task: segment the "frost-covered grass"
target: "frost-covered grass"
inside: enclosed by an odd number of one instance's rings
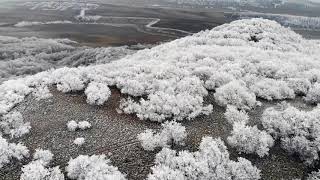
[[[156,132],[153,130],[149,129],[145,130],[145,132],[138,134],[137,138],[140,141],[143,148],[148,151],[153,151],[155,148],[160,147],[168,147],[173,144],[175,144],[182,145],[187,136],[186,132],[185,127],[181,125],[181,124],[174,121],[170,122],[166,122],[162,124],[162,128],[160,132]]]
[[[105,157],[105,155],[97,155],[87,156],[81,155],[76,158],[72,159],[68,162],[68,166],[66,168],[68,178],[72,179],[81,180],[85,180],[83,179],[90,180],[98,180],[102,179],[107,180],[126,180],[125,175],[120,172],[117,168],[111,165],[110,164],[110,160]]]
[[[311,111],[303,111],[296,108],[288,104],[282,104],[277,107],[273,107],[266,109],[262,116],[262,124],[266,131],[281,141],[281,146],[291,154],[298,154],[302,160],[309,165],[314,163],[319,160],[320,132],[320,125],[319,121],[320,117],[320,108],[319,106],[315,108]]]
[[[155,162],[155,166],[151,168],[152,172],[148,176],[147,180],[181,180],[186,179],[190,180],[209,179],[217,179],[224,180],[233,179],[238,180],[242,179],[251,180],[255,180],[260,179],[260,170],[251,164],[251,162],[243,158],[239,158],[235,161],[230,160],[228,151],[226,147],[221,139],[214,139],[210,137],[204,137],[201,143],[198,151],[194,152],[182,151],[178,152],[167,148],[162,149],[156,156]]]

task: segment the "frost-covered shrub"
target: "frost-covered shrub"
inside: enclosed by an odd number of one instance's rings
[[[10,137],[21,137],[26,134],[30,132],[31,127],[29,122],[26,122],[26,124],[23,120],[23,117],[21,113],[16,111],[13,111],[7,114],[2,117],[0,122],[0,126],[5,134],[8,134],[12,136]]]
[[[104,102],[108,100],[108,99],[111,95],[111,92],[109,88],[106,84],[94,82],[90,82],[88,86],[85,91],[85,93],[87,97],[87,102],[90,104],[100,105],[104,104]]]
[[[68,162],[68,166],[66,168],[68,178],[73,179],[81,180],[88,179],[86,180],[93,179],[114,180],[126,180],[125,175],[120,172],[117,168],[111,165],[110,164],[110,160],[106,159],[105,155],[95,155],[89,156],[81,155],[76,158],[72,159]]]
[[[225,117],[230,124],[234,124],[236,122],[242,122],[246,124],[249,120],[249,116],[248,116],[247,112],[243,111],[245,110],[240,110],[240,111],[234,106],[228,105],[225,113],[224,114]]]
[[[48,167],[49,163],[51,162],[53,158],[53,154],[48,150],[37,149],[34,155],[33,160],[28,164],[23,166],[22,169],[22,173],[20,177],[21,180],[64,180],[64,176],[58,166],[52,168]]]
[[[281,146],[291,154],[295,153],[299,155],[301,159],[305,161],[306,164],[311,164],[319,160],[319,155],[318,155],[320,144],[320,125],[319,121],[320,115],[320,107],[315,108],[311,111],[302,111],[295,108],[290,105],[284,104],[277,108],[273,107],[266,109],[262,116],[262,124],[266,131],[272,135],[276,138],[281,140]]]
[[[185,127],[181,125],[181,124],[174,121],[170,122],[166,121],[168,122],[163,123],[161,131],[157,133],[154,130],[148,129],[145,132],[138,134],[137,138],[140,141],[143,148],[148,151],[153,151],[155,148],[160,147],[166,147],[171,146],[169,145],[173,143],[176,144],[182,144],[185,139],[187,135],[186,132]]]
[[[85,79],[78,70],[70,68],[62,68],[57,70],[53,73],[55,80],[56,85],[57,83],[57,89],[60,91],[64,92],[64,93],[72,91],[78,91],[84,89],[85,85],[84,84],[86,80]]]
[[[294,90],[295,94],[300,95],[306,95],[311,87],[311,83],[308,79],[302,78],[292,78],[288,80],[288,86],[292,89]]]
[[[11,159],[16,158],[14,159],[21,160],[25,157],[28,157],[29,155],[29,151],[26,146],[22,145],[23,144],[8,143],[6,139],[5,139],[0,136],[0,167],[1,169],[4,165],[9,163]]]
[[[258,96],[258,97],[269,100],[274,100],[289,99],[293,99],[295,96],[294,91],[290,88],[289,88],[287,83],[283,81],[279,80],[269,79],[266,78],[259,81],[249,88]]]
[[[205,83],[205,87],[210,90],[215,90],[215,89],[220,87],[234,80],[234,78],[231,74],[224,72],[214,72],[211,76]]]
[[[77,123],[76,121],[72,120],[73,121],[69,121],[67,124],[67,127],[69,131],[76,131],[77,129],[84,130],[91,128],[91,124],[87,121],[81,121]]]
[[[73,143],[79,146],[81,146],[85,143],[85,139],[83,138],[76,138]]]
[[[82,130],[83,130],[91,128],[91,124],[87,121],[80,121],[78,124],[78,128]]]
[[[212,105],[203,106],[203,99],[201,96],[197,96],[191,95],[187,93],[181,93],[176,95],[168,94],[161,92],[149,95],[147,100],[141,99],[139,103],[134,102],[130,99],[122,102],[121,107],[125,113],[136,113],[140,119],[149,119],[155,121],[161,122],[168,118],[172,118],[172,117],[176,120],[191,119],[201,114],[207,115],[211,113],[212,109]]]
[[[319,171],[314,171],[310,174],[308,176],[306,179],[307,180],[320,180],[320,171],[318,170]]]
[[[52,95],[50,92],[49,88],[46,86],[38,86],[40,87],[36,87],[32,94],[33,94],[33,95],[36,99],[37,100],[47,99],[53,96]]]
[[[76,121],[72,120],[73,121],[70,121],[67,123],[67,127],[69,131],[76,131],[76,130],[78,127],[78,123]]]
[[[213,179],[230,180],[228,179],[240,180],[244,179],[251,180],[255,180],[260,179],[260,171],[247,160],[243,158],[238,158],[237,162],[229,159],[229,154],[226,147],[221,139],[214,139],[210,137],[203,138],[198,151],[194,152],[183,151],[177,152],[173,150],[167,148],[163,148],[156,156],[155,165],[152,169],[152,173],[148,175],[148,180],[168,180],[187,179],[191,180],[206,179]]]
[[[228,137],[228,142],[230,146],[235,147],[238,151],[246,153],[255,153],[261,157],[268,155],[269,149],[274,145],[274,141],[272,137],[267,133],[264,131],[259,130],[256,126],[252,127],[248,126],[243,122],[235,122],[233,125],[233,129],[231,133],[231,136]]]
[[[232,105],[240,109],[247,110],[251,109],[255,107],[257,103],[255,95],[246,88],[244,83],[236,81],[233,81],[229,83],[216,89],[216,93],[214,95],[216,101],[223,106]]]
[[[315,83],[311,88],[307,94],[305,98],[305,99],[307,102],[317,104],[315,103],[320,103],[320,83]]]
[[[33,160],[37,161],[41,161],[44,165],[48,165],[51,162],[53,158],[53,154],[50,152],[52,151],[40,149],[36,149],[36,151],[33,156]]]

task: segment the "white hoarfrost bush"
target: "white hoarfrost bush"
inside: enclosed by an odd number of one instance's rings
[[[49,163],[51,162],[53,158],[53,154],[48,150],[37,149],[33,157],[33,161],[32,161],[28,164],[23,166],[22,169],[22,173],[20,177],[20,180],[63,180],[65,179],[63,174],[59,168],[59,166],[54,167],[52,168],[48,167]]]
[[[266,131],[272,135],[277,139],[281,139],[281,146],[290,153],[294,154],[298,154],[303,161],[308,164],[312,164],[319,160],[319,155],[318,155],[320,144],[320,125],[319,121],[320,117],[320,106],[317,107],[311,111],[302,111],[287,104],[283,104],[278,107],[274,107],[266,109],[262,116],[262,124]]]
[[[51,162],[53,158],[53,154],[50,152],[52,151],[40,149],[36,149],[36,151],[33,156],[33,160],[37,161],[41,161],[42,164],[47,165]]]
[[[194,152],[183,151],[177,152],[171,149],[165,148],[156,155],[155,164],[152,168],[152,172],[148,176],[147,180],[181,180],[186,179],[190,180],[207,179],[211,179],[228,180],[232,179],[237,180],[255,180],[260,179],[260,171],[247,160],[243,158],[238,158],[238,161],[234,161],[230,160],[229,155],[227,148],[221,139],[214,139],[210,137],[203,138],[198,151]]]
[[[76,121],[72,120],[73,121],[69,121],[67,124],[67,127],[69,131],[75,131],[79,129],[81,130],[85,130],[91,128],[91,124],[87,121],[81,121],[77,123]]]
[[[211,113],[212,109],[212,105],[210,105],[203,107],[203,98],[200,96],[194,96],[187,93],[182,93],[175,95],[167,94],[158,92],[160,93],[148,95],[148,100],[141,99],[139,103],[137,103],[130,99],[122,102],[121,107],[125,113],[136,113],[140,119],[149,119],[152,121],[156,121],[161,122],[168,118],[172,118],[172,117],[176,120],[183,120],[184,118],[191,119],[201,114],[207,115]]]
[[[309,176],[305,179],[307,180],[320,180],[320,171],[318,170],[319,171],[315,171],[308,175]]]
[[[259,81],[250,87],[250,88],[256,95],[258,97],[269,100],[274,100],[289,99],[293,99],[295,96],[294,90],[293,90],[287,86],[289,85],[285,82],[280,80],[278,80],[266,78]]]
[[[80,121],[78,124],[78,128],[82,130],[85,130],[91,128],[91,124],[87,121]]]
[[[235,148],[240,152],[247,153],[256,153],[258,156],[263,157],[269,154],[269,149],[274,145],[274,141],[271,135],[264,131],[259,130],[256,126],[252,127],[248,126],[243,122],[235,122],[233,125],[233,129],[231,133],[231,137],[230,135],[227,140],[228,140],[229,145]]]
[[[214,95],[216,101],[223,106],[232,105],[240,109],[247,110],[251,109],[255,107],[257,103],[255,95],[251,92],[249,90],[245,85],[243,82],[233,81],[227,84],[216,89],[216,93]]]
[[[38,88],[37,86],[33,92],[33,95],[36,99],[37,100],[47,99],[53,96],[52,95],[50,92],[49,88],[46,86],[39,86]]]
[[[53,73],[55,80],[56,85],[57,83],[57,89],[60,91],[65,92],[63,93],[74,91],[78,91],[84,89],[85,85],[85,79],[82,75],[81,71],[76,70],[78,69],[70,68],[60,68],[62,69],[58,69],[55,71]]]
[[[311,87],[311,83],[308,79],[304,78],[292,78],[288,80],[288,86],[292,89],[294,90],[295,94],[300,95],[306,95]]]
[[[166,122],[162,124],[162,128],[160,132],[155,132],[154,130],[148,129],[145,132],[138,134],[137,138],[140,141],[143,148],[148,151],[153,151],[155,148],[160,147],[169,147],[172,143],[174,144],[178,144],[182,145],[184,141],[187,136],[186,132],[185,127],[181,125],[181,124],[174,121],[170,122],[166,121],[168,122]]]
[[[83,138],[76,138],[73,143],[79,146],[81,146],[85,143],[85,139]]]
[[[320,83],[315,83],[311,88],[307,94],[305,98],[305,99],[307,102],[315,104],[320,103]]]
[[[76,121],[72,120],[73,121],[70,121],[67,123],[67,127],[69,131],[76,131],[76,130],[78,127],[78,123]]]
[[[205,87],[210,90],[215,90],[215,89],[220,87],[234,80],[234,78],[231,74],[224,72],[214,72],[211,76],[205,83]]]
[[[90,104],[96,105],[100,105],[104,104],[104,102],[108,100],[108,99],[111,95],[111,92],[109,88],[106,84],[94,82],[90,82],[88,86],[85,91],[85,93],[87,97],[87,102]]]
[[[81,180],[126,180],[125,175],[120,172],[117,168],[111,165],[110,164],[110,160],[106,159],[105,155],[93,155],[91,156],[81,155],[76,158],[72,159],[68,162],[68,166],[66,168],[68,178],[72,179]]]
[[[234,106],[228,105],[225,113],[224,114],[225,117],[230,124],[233,124],[237,122],[242,122],[246,124],[249,120],[249,116],[248,116],[247,112],[246,112],[243,110],[239,110]]]
[[[19,144],[12,143],[6,142],[8,141],[0,136],[0,168],[1,168],[6,164],[7,164],[14,158],[18,160],[22,160],[24,158],[29,156],[29,151],[26,146],[23,145],[19,143]]]
[[[10,137],[20,137],[30,132],[31,127],[29,122],[24,123],[23,117],[21,113],[16,111],[13,111],[7,114],[2,117],[0,122],[0,126],[5,134],[8,134],[12,136]]]

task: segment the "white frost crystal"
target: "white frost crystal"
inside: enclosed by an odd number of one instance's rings
[[[110,180],[126,180],[125,175],[120,172],[117,168],[111,165],[110,164],[110,160],[106,159],[105,155],[93,155],[91,156],[81,155],[76,158],[72,159],[68,162],[68,166],[66,168],[68,178],[72,179],[81,180],[88,179],[93,180],[97,179]]]

